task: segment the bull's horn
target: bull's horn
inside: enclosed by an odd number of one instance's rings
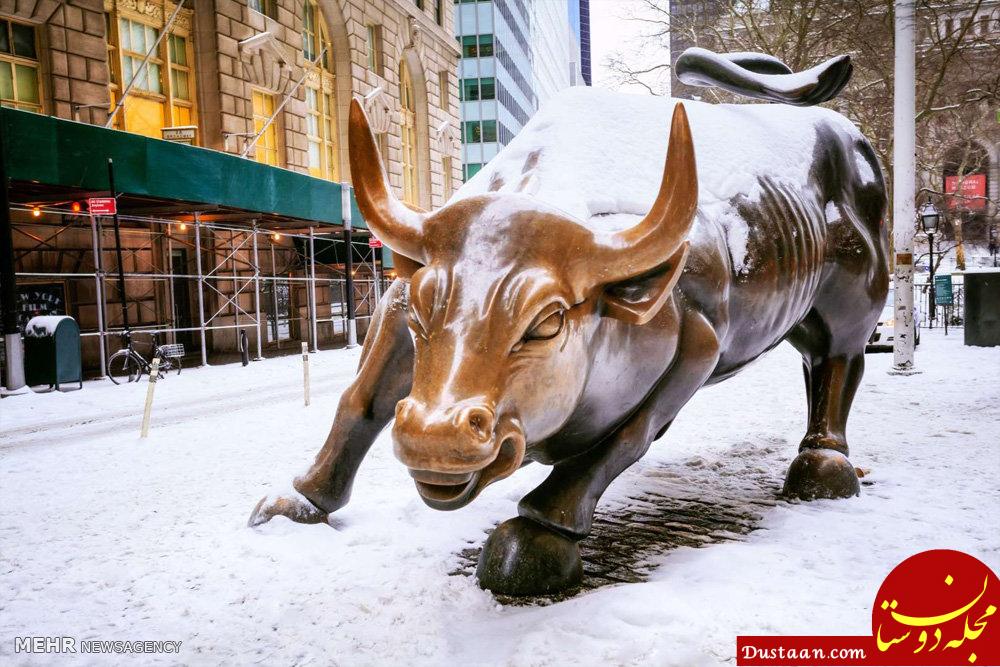
[[[349,157],[351,174],[359,208],[367,224],[374,234],[394,252],[421,263],[425,262],[423,247],[423,224],[427,214],[414,210],[395,197],[388,182],[375,138],[368,121],[367,116],[358,100],[352,99],[349,122]]]
[[[693,222],[698,200],[698,187],[694,147],[685,109],[679,102],[675,107],[672,120],[667,155],[659,192],[649,212],[637,225],[617,232],[598,235],[600,264],[593,273],[603,283],[617,282],[643,274],[666,262],[685,240]]]

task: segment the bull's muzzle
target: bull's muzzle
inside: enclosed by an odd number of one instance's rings
[[[469,503],[485,486],[512,473],[521,465],[525,450],[525,438],[517,420],[507,417],[498,420],[492,407],[484,403],[460,404],[443,409],[434,409],[411,397],[397,403],[395,426],[392,430],[396,457],[407,466],[422,499],[432,508],[444,510],[456,509]]]

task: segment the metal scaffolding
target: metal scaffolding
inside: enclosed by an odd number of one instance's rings
[[[377,257],[365,238],[351,241],[352,253],[347,253],[341,230],[310,226],[304,230],[263,229],[256,220],[246,227],[194,213],[185,219],[120,215],[121,263],[127,314],[108,307],[107,292],[119,290],[117,248],[101,217],[55,209],[40,212],[35,207],[11,206],[12,230],[21,242],[14,245],[17,283],[28,287],[49,281],[61,282],[81,316],[81,334],[90,347],[92,362],[103,376],[107,360],[125,329],[121,320],[126,315],[133,333],[157,333],[166,342],[186,342],[200,349],[200,364],[208,364],[212,354],[221,358],[238,349],[241,330],[251,330],[256,340],[256,360],[264,357],[266,348],[274,352],[297,349],[296,340],[306,341],[313,352],[323,344],[349,343],[349,316],[355,313],[361,326],[366,327],[384,287]],[[347,276],[348,255],[355,256],[353,275]],[[267,256],[269,267],[263,266],[262,255]]]

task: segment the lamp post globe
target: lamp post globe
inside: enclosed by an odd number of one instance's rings
[[[928,202],[924,204],[919,213],[922,230],[931,236],[937,232],[940,220],[940,212],[932,203]]]

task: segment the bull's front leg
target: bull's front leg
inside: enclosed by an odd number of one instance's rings
[[[519,516],[499,525],[484,545],[477,569],[477,576],[481,586],[495,593],[521,595],[550,593],[574,586],[582,580],[582,565],[578,543],[591,532],[594,510],[600,498],[613,480],[646,453],[651,442],[664,432],[682,407],[710,376],[719,358],[719,341],[709,322],[699,312],[688,310],[684,316],[675,361],[643,404],[613,433],[598,445],[577,456],[557,463],[544,482],[520,501]]]
[[[409,393],[412,380],[413,346],[407,326],[407,296],[408,284],[398,280],[390,286],[380,303],[364,344],[358,375],[341,397],[333,424],[324,445],[307,473],[295,479],[293,485],[299,494],[264,498],[258,503],[247,523],[251,526],[259,525],[279,514],[301,523],[317,523],[326,521],[328,515],[347,504],[355,477],[361,462],[376,438],[393,417],[396,403]]]

